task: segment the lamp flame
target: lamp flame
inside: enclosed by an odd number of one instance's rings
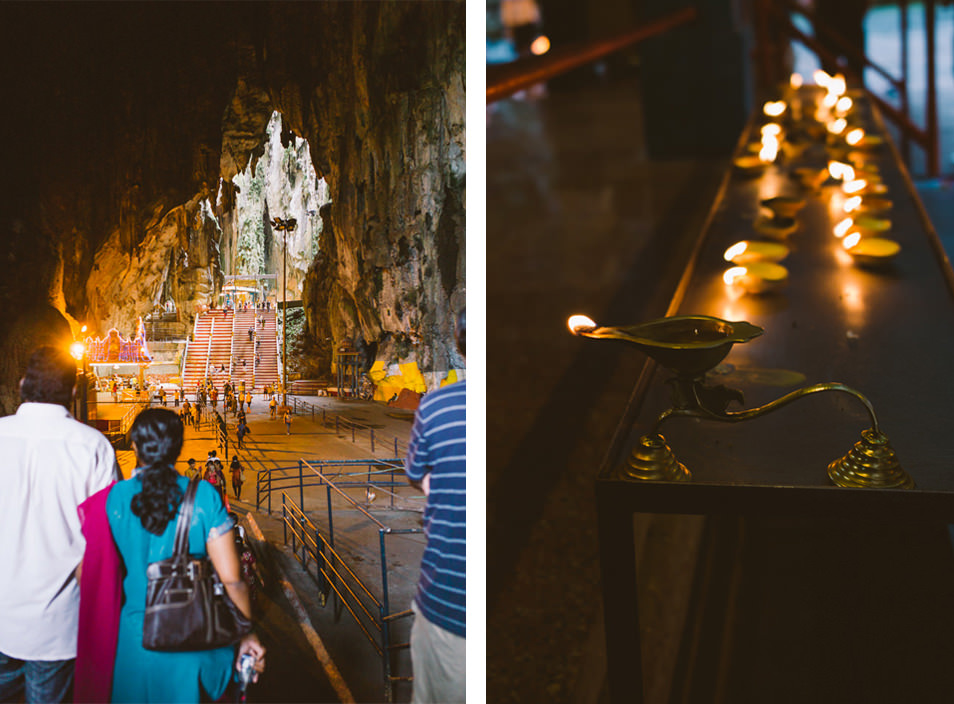
[[[845,140],[849,145],[854,146],[860,143],[864,139],[865,133],[862,128],[856,128],[849,131],[845,136]]]
[[[759,159],[764,163],[774,162],[778,155],[779,145],[777,138],[766,135],[762,141],[762,147],[759,153]]]
[[[766,136],[778,137],[781,133],[782,129],[780,125],[776,123],[767,123],[761,127],[760,131],[763,138]]]
[[[567,324],[569,329],[572,334],[576,335],[583,331],[591,330],[597,327],[597,324],[592,319],[585,315],[577,314],[569,317]]]
[[[530,47],[531,54],[539,56],[548,52],[551,46],[550,41],[544,34],[536,38],[532,43]]]
[[[779,100],[781,101],[769,101],[764,104],[763,110],[766,115],[770,117],[777,117],[782,115],[786,109],[786,102]]]
[[[855,171],[851,165],[842,162],[834,161],[830,161],[828,168],[829,173],[833,179],[847,181],[854,180]]]
[[[831,121],[827,123],[826,128],[830,133],[837,135],[842,133],[846,129],[847,125],[847,121],[843,118],[838,118],[838,119]]]
[[[861,205],[862,201],[862,197],[857,195],[849,198],[844,201],[843,208],[844,212],[849,213],[859,209]]]
[[[724,254],[724,259],[727,261],[732,261],[737,257],[744,253],[748,247],[747,241],[740,241],[728,248]],[[726,281],[728,283],[732,282]]]
[[[738,266],[736,267],[732,267],[726,270],[723,276],[724,282],[728,285],[732,285],[747,274],[747,267]]]
[[[853,224],[853,219],[849,217],[850,218],[846,218],[837,224],[834,228],[834,235],[839,238],[844,237],[847,232],[849,231]]]
[[[860,242],[861,238],[861,232],[853,232],[845,237],[842,242],[842,244],[845,250],[849,250],[856,246]]]
[[[863,179],[859,179],[855,180],[846,180],[842,186],[843,191],[847,194],[857,193],[864,190],[868,185],[867,181]]]

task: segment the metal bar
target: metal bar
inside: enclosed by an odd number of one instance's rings
[[[927,123],[926,128],[928,144],[925,148],[927,152],[927,168],[929,176],[936,178],[940,171],[939,163],[937,102],[936,87],[936,0],[926,0],[925,5],[926,56],[927,68],[927,99],[926,112]]]
[[[545,81],[608,55],[647,38],[655,36],[696,19],[697,13],[695,7],[688,7],[642,26],[605,38],[582,44],[577,44],[541,57],[532,57],[505,65],[487,67],[486,104],[498,101],[532,85]]]
[[[391,703],[393,695],[391,680],[391,671],[390,654],[388,650],[390,639],[390,623],[385,617],[389,610],[389,593],[386,548],[386,530],[379,530],[380,559],[382,578],[382,604],[380,610],[380,615],[382,626],[382,643],[386,701]]]
[[[907,0],[901,0],[899,4],[901,41],[901,70],[902,74],[899,89],[899,94],[902,113],[906,115],[910,113],[908,90],[908,4]],[[904,163],[909,164],[911,156],[909,135],[902,130],[901,136],[902,140],[902,151],[904,158]]]
[[[302,511],[304,511],[303,488],[303,461],[299,460],[298,464],[299,474],[299,488],[300,500],[299,504],[301,507]]]

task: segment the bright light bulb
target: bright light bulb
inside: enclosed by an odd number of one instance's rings
[[[834,235],[839,238],[843,237],[850,229],[853,224],[853,219],[849,217],[850,218],[846,218],[837,224],[834,228]]]
[[[864,190],[868,185],[866,180],[862,179],[855,180],[846,180],[842,186],[842,190],[847,194],[857,193]]]
[[[813,79],[817,85],[826,88],[828,88],[831,83],[832,77],[828,73],[821,69],[819,69],[813,72]]]
[[[847,121],[843,118],[838,118],[838,119],[828,122],[826,126],[827,130],[831,133],[837,135],[842,133],[846,129],[847,125]]]
[[[842,96],[844,97],[839,98],[835,106],[836,111],[841,114],[847,113],[851,108],[853,104],[852,99],[846,96]]]
[[[781,133],[782,129],[780,125],[776,123],[767,123],[761,127],[761,134],[763,137],[768,136],[778,137]]]

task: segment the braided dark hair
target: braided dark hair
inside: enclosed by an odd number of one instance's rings
[[[142,482],[143,489],[131,499],[131,509],[133,514],[139,517],[145,530],[156,535],[162,535],[169,521],[174,518],[184,494],[177,484],[178,474],[173,466],[182,449],[184,430],[183,423],[175,412],[162,408],[148,408],[138,415],[131,428],[131,437],[135,445],[138,464],[140,468],[138,476]]]

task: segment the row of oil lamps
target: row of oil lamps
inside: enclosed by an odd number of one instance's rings
[[[800,167],[792,169],[792,175],[807,189],[818,193],[825,184],[838,185],[830,204],[839,221],[833,229],[833,235],[841,240],[840,257],[866,267],[885,266],[900,252],[900,244],[883,236],[891,229],[891,222],[882,216],[893,207],[876,165],[860,149],[879,145],[882,141],[878,135],[867,135],[862,127],[851,127],[850,121],[855,103],[847,94],[844,77],[815,71],[815,85],[804,87],[800,74],[793,74],[785,92],[785,99],[764,103],[763,112],[769,121],[760,128],[760,142],[749,147],[759,155],[748,154],[736,158],[735,166],[749,175],[758,174],[778,158],[780,152],[794,160],[806,150],[807,144],[786,140],[782,120],[796,126],[807,123],[804,131],[823,138],[831,157],[827,169]],[[724,272],[723,281],[733,290],[756,294],[774,291],[786,285],[789,271],[779,263],[790,253],[784,240],[799,227],[795,218],[805,203],[803,199],[791,196],[778,196],[760,201],[767,214],[760,216],[754,224],[756,231],[774,241],[747,240],[735,243],[724,252],[724,259],[734,265]],[[804,119],[809,96],[814,99],[813,124]]]

